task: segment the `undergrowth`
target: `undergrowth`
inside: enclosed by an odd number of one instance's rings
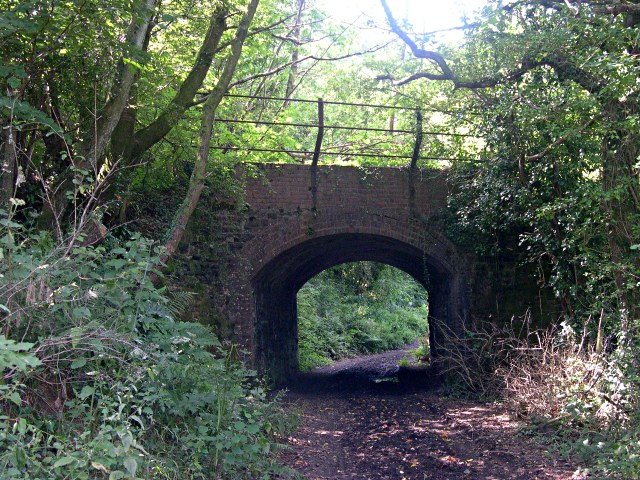
[[[638,339],[637,332],[625,337],[604,339],[601,324],[590,329],[589,318],[582,331],[576,331],[567,321],[546,330],[529,331],[526,321],[507,325],[481,324],[461,334],[456,334],[443,326],[447,354],[437,360],[441,371],[447,375],[449,392],[455,394],[466,393],[485,398],[500,399],[513,416],[524,420],[536,431],[547,438],[551,435],[561,453],[584,462],[583,472],[593,478],[640,479],[640,345],[630,339]]]
[[[285,415],[277,397],[271,400],[256,373],[243,367],[234,348],[222,345],[206,325],[175,320],[189,303],[188,294],[169,293],[165,288],[156,288],[149,278],[159,253],[151,242],[139,236],[123,239],[109,237],[99,246],[82,246],[81,235],[74,246],[54,241],[48,234],[28,231],[4,214],[0,236],[0,308],[2,312],[0,343],[0,479],[160,478],[165,479],[203,478],[255,479],[291,474],[278,465],[274,455],[283,448],[282,440],[294,426],[294,419]]]

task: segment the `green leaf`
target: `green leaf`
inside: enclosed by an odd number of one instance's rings
[[[6,339],[4,335],[0,335],[0,371],[6,368],[16,368],[19,370],[23,371],[28,367],[35,367],[41,364],[40,360],[34,355],[28,352],[34,345],[33,343],[17,343],[11,339]]]
[[[131,432],[129,431],[128,430],[122,438],[122,442],[123,448],[125,452],[128,452],[133,442],[133,437]]]
[[[78,395],[78,398],[82,399],[86,399],[87,398],[95,393],[95,389],[92,387],[87,385],[83,387],[81,391]]]
[[[121,269],[127,262],[126,260],[122,259],[113,259],[106,263],[108,264],[105,265],[112,267],[117,270]]]
[[[137,423],[138,423],[139,426],[144,429],[144,424],[139,416],[135,415],[130,415],[129,419]]]
[[[138,70],[144,70],[143,66],[136,62],[131,59],[127,58],[123,58],[122,60],[125,65],[129,65],[134,68]]]
[[[20,395],[18,392],[14,391],[9,394],[8,397],[12,402],[18,406],[21,406],[22,402]]]
[[[135,477],[135,475],[138,465],[136,460],[135,457],[129,456],[125,458],[124,462],[124,466],[127,471],[130,475],[130,476]]]
[[[91,317],[91,313],[89,309],[85,307],[77,307],[72,310],[72,315],[74,319],[79,320],[80,320]]]
[[[82,357],[75,360],[71,363],[71,369],[77,369],[82,367],[86,365],[87,361],[86,358]]]
[[[8,228],[17,228],[15,229],[21,228],[21,225],[10,220],[6,219],[1,219],[0,221],[0,225],[2,225]]]
[[[59,458],[53,465],[53,468],[57,468],[65,466],[70,464],[76,461],[75,457],[69,456]]]
[[[80,327],[75,327],[70,330],[70,331],[72,346],[75,348],[84,332],[84,328]],[[77,310],[78,309],[74,309],[74,317],[75,315],[75,310]]]

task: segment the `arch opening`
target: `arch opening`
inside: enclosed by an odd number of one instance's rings
[[[403,361],[410,362],[428,359],[428,292],[408,274],[394,267],[379,262],[349,262],[325,270],[308,281],[297,293],[298,323],[298,368],[303,372],[350,357],[383,353],[399,349],[411,344],[415,354],[405,353]]]
[[[261,371],[268,373],[275,383],[285,380],[298,373],[297,293],[307,281],[322,271],[339,264],[350,262],[369,261],[387,264],[406,272],[428,291],[429,333],[432,356],[438,355],[438,346],[442,344],[439,326],[440,321],[456,331],[466,318],[466,301],[460,275],[450,268],[446,259],[437,257],[422,249],[397,239],[381,235],[357,233],[344,233],[309,238],[275,256],[260,269],[252,280],[254,296],[255,318],[254,330],[255,334],[255,366]]]

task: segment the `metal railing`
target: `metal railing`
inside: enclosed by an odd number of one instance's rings
[[[216,145],[211,148],[226,151],[241,151],[271,153],[285,153],[289,155],[304,155],[311,158],[311,164],[315,166],[322,155],[333,156],[370,158],[405,159],[410,160],[413,165],[419,160],[472,161],[468,159],[435,155],[420,155],[419,152],[424,135],[451,137],[463,137],[480,138],[475,135],[442,131],[422,130],[422,111],[440,112],[434,109],[422,109],[388,105],[332,101],[326,101],[321,98],[315,100],[252,95],[228,94],[226,97],[253,100],[317,104],[317,123],[305,123],[289,121],[271,121],[259,119],[255,120],[226,118],[219,118],[215,121],[227,124],[261,125],[271,127],[287,127],[316,129],[316,138],[313,150],[307,149],[265,148],[250,146]],[[337,151],[331,147],[323,150],[323,143],[326,131],[330,130],[410,135],[414,135],[413,154],[401,154]],[[413,111],[416,118],[414,129],[395,129],[392,125],[388,128],[351,125],[325,124],[325,107],[330,105],[365,108],[371,108],[398,111]]]

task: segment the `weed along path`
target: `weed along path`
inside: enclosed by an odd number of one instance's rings
[[[504,479],[574,479],[572,467],[556,456],[549,454],[545,447],[518,433],[518,425],[498,406],[442,397],[437,388],[426,381],[415,381],[425,376],[409,369],[399,371],[399,381],[389,381],[398,378],[398,361],[405,355],[405,351],[395,351],[340,362],[302,376],[288,386],[287,402],[302,413],[301,427],[289,440],[291,449],[283,454],[282,461],[311,480],[374,479],[437,479],[442,480],[475,479],[491,480]]]

